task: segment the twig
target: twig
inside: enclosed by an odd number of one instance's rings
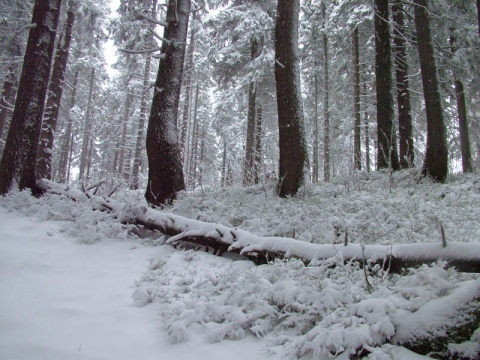
[[[156,47],[156,48],[140,50],[132,50],[124,48],[118,48],[118,50],[126,53],[133,54],[140,54],[151,53],[156,52],[161,50],[160,47]]]
[[[158,25],[166,27],[168,24],[167,22],[161,21],[149,16],[139,12],[139,13],[136,14],[137,18],[148,20],[148,21]]]

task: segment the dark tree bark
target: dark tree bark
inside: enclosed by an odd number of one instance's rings
[[[462,162],[462,166],[463,172],[473,172],[473,168],[471,150],[468,126],[467,111],[464,90],[463,84],[461,80],[455,78],[455,90],[457,105],[457,110],[459,122],[460,143],[461,147]]]
[[[256,112],[256,82],[251,80],[248,93],[248,106],[247,127],[244,165],[243,182],[244,186],[248,186],[253,184],[256,177],[254,164],[255,150],[255,134]],[[258,57],[260,48],[258,40],[256,38],[252,38],[250,51],[251,55],[251,60],[253,61]]]
[[[69,176],[69,172],[67,172],[71,150],[72,135],[73,125],[73,120],[70,113],[68,116],[68,122],[66,131],[64,135],[61,151],[59,166],[59,176],[61,181],[66,181],[68,184]],[[74,77],[72,87],[72,91],[70,99],[69,112],[74,108],[76,101],[76,96],[77,86],[79,74],[79,70],[77,69],[74,74]]]
[[[323,25],[322,37],[323,49],[323,59],[324,81],[324,121],[323,136],[324,144],[323,148],[324,156],[324,181],[329,183],[330,179],[330,167],[331,163],[330,144],[330,125],[329,90],[329,69],[328,46],[328,40],[326,31],[325,26],[326,19],[325,10],[325,5],[322,1],[322,15],[324,24]]]
[[[365,105],[364,116],[364,122],[365,144],[365,163],[366,171],[370,173],[370,143],[369,122],[369,114],[368,109]],[[364,97],[367,93],[367,89],[365,81],[363,89]]]
[[[92,124],[91,123],[91,119],[93,104],[93,95],[95,76],[95,69],[92,68],[90,71],[89,86],[89,91],[84,130],[82,145],[82,149],[80,163],[79,180],[83,180],[85,176],[89,158],[89,149],[91,133]]]
[[[37,179],[43,178],[52,179],[52,157],[54,138],[54,134],[56,129],[61,102],[68,59],[73,26],[75,19],[75,15],[71,8],[67,11],[67,20],[65,24],[64,32],[58,42],[56,51],[55,58],[48,91],[48,95],[43,120],[38,149],[36,171],[37,175]]]
[[[46,94],[50,73],[56,33],[61,4],[61,0],[36,0],[33,11],[32,22],[37,25],[30,30],[18,91],[9,131],[0,167],[0,194],[5,194],[11,190],[14,185],[22,189],[30,188],[36,194],[35,175],[36,158]]]
[[[298,32],[300,0],[278,0],[275,31],[275,72],[278,114],[280,159],[279,180],[278,192],[280,197],[292,196],[296,194],[304,179],[304,170],[307,163],[307,156],[305,140],[303,112],[301,95],[300,74],[298,56]]]
[[[377,168],[380,169],[390,168],[394,170],[399,170],[399,165],[395,130],[393,122],[393,118],[394,112],[393,108],[392,85],[392,76],[391,72],[392,66],[391,53],[389,17],[389,8],[388,0],[375,0],[375,14],[374,18],[375,32],[375,63],[376,85],[377,107]]]
[[[148,126],[146,144],[149,169],[147,188],[145,196],[148,203],[158,206],[169,203],[175,199],[177,193],[185,188],[180,151],[176,133],[176,125],[185,54],[185,45],[187,36],[190,4],[190,0],[169,0],[167,10],[167,21],[168,25],[165,29],[164,36],[169,41],[163,41],[161,51],[164,55],[160,60],[158,73]]]
[[[312,161],[312,182],[318,182],[319,178],[319,129],[318,106],[318,75],[315,71],[314,78],[314,133]],[[317,68],[317,64],[315,60],[315,68]]]
[[[199,136],[198,106],[199,92],[199,86],[197,81],[195,92],[195,101],[194,106],[192,123],[191,146],[189,165],[188,181],[190,185],[193,189],[196,187],[197,173],[198,148]]]
[[[196,12],[194,12],[192,19],[190,33],[190,38],[186,62],[185,67],[184,83],[185,93],[185,97],[183,109],[182,120],[180,132],[180,146],[184,165],[187,165],[188,157],[188,146],[187,137],[189,120],[191,100],[191,87],[194,68],[194,62],[195,41],[196,27],[195,29]]]
[[[122,132],[118,149],[119,154],[118,155],[118,174],[123,177],[125,177],[124,164],[125,166],[125,156],[127,144],[127,138],[128,123],[131,112],[131,106],[133,101],[133,97],[132,90],[127,86],[127,92],[125,102],[124,112],[122,120]]]
[[[360,134],[361,126],[361,118],[360,87],[360,71],[359,48],[359,43],[358,26],[356,26],[353,33],[353,39],[352,43],[353,49],[353,62],[354,84],[354,168],[361,171],[361,138]]]
[[[428,176],[437,181],[444,181],[448,173],[448,153],[446,137],[446,127],[445,127],[438,80],[433,44],[430,29],[430,22],[426,0],[414,0],[415,24],[417,39],[417,44],[420,61],[423,89],[425,102],[427,122],[427,138],[425,159],[422,171],[423,176]]]
[[[4,130],[7,124],[7,119],[12,113],[13,106],[12,105],[15,99],[16,92],[15,85],[17,78],[16,64],[12,63],[8,68],[4,83],[0,101],[0,157],[3,152],[4,145],[3,140]]]
[[[141,102],[136,144],[133,165],[131,188],[134,189],[139,189],[139,177],[142,154],[143,147],[144,143],[144,132],[145,122],[147,110],[147,102],[146,98],[149,85],[149,79],[151,63],[151,55],[150,53],[146,55],[145,63],[144,76],[143,82]]]
[[[401,168],[407,168],[414,166],[414,148],[413,131],[411,111],[408,75],[408,65],[406,56],[405,23],[403,6],[401,0],[394,0],[392,6],[392,10],[394,26],[394,35],[395,55],[394,60],[396,77],[399,135],[399,158]]]
[[[254,172],[255,176],[254,183],[257,184],[260,182],[260,174],[262,163],[262,130],[263,112],[263,108],[261,104],[257,105],[256,113],[255,136],[255,145],[254,168]]]

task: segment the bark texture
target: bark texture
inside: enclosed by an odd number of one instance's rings
[[[415,24],[422,79],[427,121],[427,136],[426,151],[422,174],[430,177],[436,181],[442,182],[446,179],[448,172],[448,153],[446,137],[446,129],[443,114],[433,44],[430,29],[430,20],[428,12],[426,0],[414,0]]]
[[[58,118],[63,92],[65,76],[69,54],[70,45],[75,16],[71,8],[67,12],[67,19],[63,33],[57,45],[54,64],[48,89],[48,95],[41,131],[37,157],[37,163],[36,167],[37,179],[43,178],[52,179],[52,156],[54,140],[54,136],[57,125]]]
[[[459,122],[460,143],[461,147],[462,162],[462,166],[463,172],[473,172],[473,168],[471,151],[468,122],[467,115],[467,110],[465,97],[464,88],[462,81],[456,78],[455,83],[455,90],[457,105],[457,110]]]
[[[15,89],[15,85],[17,76],[16,67],[17,67],[15,63],[12,63],[8,68],[4,83],[0,101],[0,157],[3,152],[4,144],[3,140],[4,134],[4,130],[7,124],[7,118],[11,115],[15,98],[16,93]]]
[[[392,11],[394,26],[394,36],[395,54],[394,61],[395,65],[398,117],[399,139],[399,160],[401,168],[413,167],[414,163],[414,150],[413,131],[410,100],[410,96],[408,76],[408,67],[406,49],[406,39],[404,13],[402,2],[399,0],[394,0],[392,6]]]
[[[190,5],[190,0],[169,0],[167,10],[167,21],[168,25],[165,29],[164,36],[168,41],[163,41],[161,51],[163,55],[160,60],[159,67],[147,132],[146,145],[149,169],[147,187],[145,195],[147,202],[156,206],[161,206],[174,200],[178,192],[185,189],[180,148],[177,140],[176,127],[185,53],[185,45],[187,36]]]
[[[93,97],[94,86],[95,78],[95,69],[92,68],[90,71],[89,82],[89,90],[85,121],[84,127],[84,131],[82,145],[82,150],[81,154],[80,163],[79,180],[83,180],[85,177],[87,171],[89,159],[89,153],[91,133],[92,125]]]
[[[375,14],[374,18],[375,32],[375,63],[376,85],[377,107],[377,169],[383,169],[390,168],[394,170],[398,170],[399,166],[395,128],[393,122],[394,109],[393,108],[392,83],[392,76],[391,72],[392,66],[391,53],[389,17],[389,4],[388,0],[375,0]]]
[[[323,138],[324,142],[323,146],[324,160],[324,181],[329,183],[330,179],[330,120],[329,87],[329,69],[328,46],[328,39],[325,27],[326,16],[325,13],[325,5],[322,1],[322,15],[324,24],[323,25],[322,39],[323,47],[323,59],[324,81],[324,102],[323,106],[324,110],[324,117]]]
[[[360,87],[360,70],[359,47],[359,40],[358,27],[354,27],[352,43],[353,51],[353,62],[354,84],[354,168],[361,171],[361,118]]]
[[[278,0],[275,33],[275,73],[277,100],[279,132],[280,163],[278,192],[281,197],[292,196],[296,194],[304,179],[304,169],[307,162],[307,155],[305,141],[304,124],[300,80],[298,53],[298,32],[300,0]]]
[[[30,30],[18,91],[9,131],[0,167],[0,194],[4,194],[10,191],[16,185],[21,189],[29,188],[36,192],[35,170],[37,149],[40,133],[45,100],[52,60],[56,33],[61,4],[61,0],[36,0],[31,21],[37,25]]]

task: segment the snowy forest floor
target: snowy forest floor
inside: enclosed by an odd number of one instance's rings
[[[0,198],[0,359],[229,359],[326,358],[329,353],[345,360],[349,352],[363,344],[371,351],[370,359],[414,359],[418,357],[399,346],[387,344],[417,333],[417,325],[437,330],[431,315],[441,310],[442,301],[468,296],[468,289],[478,287],[478,277],[443,269],[441,262],[402,275],[386,276],[379,271],[366,282],[364,273],[355,263],[335,267],[317,266],[305,267],[301,262],[292,260],[257,266],[249,262],[216,257],[206,253],[161,246],[163,238],[138,239],[123,225],[109,215],[57,195],[36,199],[23,191]],[[480,238],[480,178],[476,175],[452,176],[446,184],[434,184],[427,181],[416,182],[411,171],[403,171],[390,178],[387,173],[355,174],[350,179],[307,187],[294,199],[277,199],[272,183],[249,188],[205,189],[183,194],[169,211],[192,218],[240,228],[259,235],[294,237],[303,241],[322,243],[342,242],[347,231],[350,242],[373,244],[441,242],[440,223],[444,227],[447,241],[479,242]],[[450,352],[474,359],[480,352],[478,329],[470,340],[450,348]],[[114,198],[136,204],[144,202],[142,194],[125,190],[117,193]],[[453,311],[441,313],[445,320],[459,316]]]

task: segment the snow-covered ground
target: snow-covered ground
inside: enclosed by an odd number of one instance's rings
[[[455,308],[460,299],[475,295],[480,285],[477,276],[460,274],[443,268],[442,263],[425,266],[404,276],[385,276],[378,268],[368,276],[355,264],[342,264],[334,258],[329,262],[341,264],[334,268],[324,265],[308,266],[294,260],[256,266],[249,262],[216,257],[200,251],[174,249],[169,246],[158,246],[164,239],[138,239],[128,233],[130,229],[106,213],[91,210],[88,204],[77,203],[60,196],[49,195],[37,200],[25,192],[0,197],[0,359],[230,359],[329,358],[346,359],[348,353],[363,344],[370,352],[369,359],[423,359],[401,347],[388,344],[421,333],[425,328],[442,332],[436,325],[444,319],[454,319],[469,308]],[[384,174],[376,174],[306,189],[297,199],[283,200],[275,197],[271,187],[235,188],[185,195],[171,209],[175,214],[241,228],[260,235],[295,237],[303,241],[325,243],[343,240],[347,227],[350,241],[360,243],[439,242],[439,223],[445,227],[447,241],[478,242],[480,231],[480,182],[478,176],[458,176],[446,184],[416,183],[409,172],[401,172],[393,180]],[[451,349],[473,359],[480,354],[480,334],[478,330],[470,340]],[[119,192],[116,198],[137,204],[142,201],[140,193]]]

